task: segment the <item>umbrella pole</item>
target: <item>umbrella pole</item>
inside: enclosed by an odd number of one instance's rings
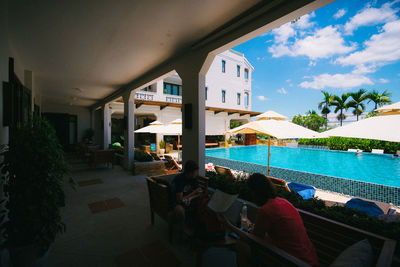
[[[268,136],[268,156],[267,171],[267,176],[269,176],[269,172],[270,170],[269,166],[270,162],[270,139],[271,141],[270,136]]]

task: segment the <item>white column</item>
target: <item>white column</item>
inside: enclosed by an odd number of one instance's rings
[[[130,170],[133,164],[134,158],[134,107],[135,109],[134,100],[134,96],[135,92],[131,91],[123,95],[124,107],[124,167],[129,170]]]
[[[182,79],[182,90],[183,94],[182,99],[182,105],[183,109],[182,116],[183,125],[182,132],[182,145],[183,143],[182,153],[183,161],[194,160],[199,166],[199,174],[204,176],[205,172],[204,164],[205,166],[205,75],[189,71],[179,72],[179,74]]]
[[[103,122],[103,149],[108,149],[109,145],[111,142],[111,116],[110,105],[108,104],[106,104],[102,106]]]

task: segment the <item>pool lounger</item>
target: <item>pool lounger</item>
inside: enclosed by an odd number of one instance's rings
[[[384,150],[382,149],[372,149],[371,153],[378,154],[383,154],[384,152]]]

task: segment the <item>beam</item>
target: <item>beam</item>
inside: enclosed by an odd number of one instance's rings
[[[162,105],[164,106],[160,106],[160,110],[162,110],[169,106],[170,105]]]
[[[228,116],[238,113],[239,112],[228,112]]]
[[[262,1],[249,9],[238,16],[222,25],[190,46],[178,51],[166,60],[155,66],[121,87],[103,99],[91,106],[91,110],[112,101],[119,97],[128,91],[147,86],[156,81],[172,75],[175,71],[177,65],[186,58],[195,56],[212,54],[215,55],[234,47],[286,23],[328,4],[335,0],[299,0],[295,1],[287,0],[274,0],[270,1]]]
[[[141,103],[139,103],[135,105],[136,110],[137,109],[144,104],[143,102]]]
[[[214,115],[216,115],[222,112],[225,112],[223,111],[214,111]]]

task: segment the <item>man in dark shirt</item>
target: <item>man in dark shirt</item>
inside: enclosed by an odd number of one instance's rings
[[[202,192],[201,188],[199,187],[198,176],[198,171],[199,167],[194,161],[190,160],[185,164],[183,173],[177,174],[173,181],[173,184],[176,195],[176,203],[175,210],[176,220],[179,222],[184,222],[187,224],[191,224],[194,222],[196,214],[196,206],[194,200],[199,197]]]

